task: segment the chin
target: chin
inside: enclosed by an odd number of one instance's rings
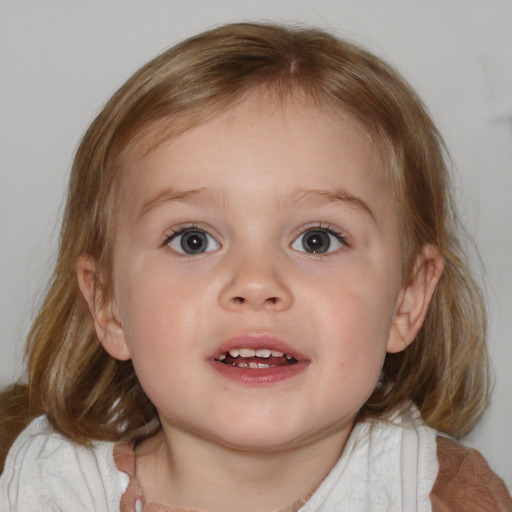
[[[305,446],[337,433],[351,426],[352,422],[339,422],[320,428],[316,424],[314,429],[307,429],[303,422],[298,429],[296,425],[287,425],[282,422],[277,424],[264,424],[260,421],[256,424],[248,425],[247,423],[236,426],[232,424],[216,434],[216,442],[234,450],[242,451],[267,452],[280,452]]]
[[[286,429],[283,425],[269,424],[264,424],[260,421],[256,424],[249,425],[245,422],[237,425],[231,424],[207,435],[212,441],[231,449],[241,451],[274,452],[286,450],[307,442],[306,436],[304,432],[291,428]]]
[[[232,438],[228,440],[224,440],[224,445],[228,448],[238,451],[267,453],[280,452],[295,448],[302,444],[299,439],[293,438],[286,438],[281,435],[271,436],[272,435],[264,436],[259,435],[259,438],[248,438],[247,436],[238,438]]]

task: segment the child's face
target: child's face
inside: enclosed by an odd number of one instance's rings
[[[332,434],[347,436],[355,416],[376,385],[386,352],[401,350],[409,341],[398,326],[402,303],[401,249],[397,219],[383,164],[370,138],[349,119],[322,112],[312,106],[291,102],[281,109],[259,98],[251,98],[219,118],[195,128],[165,144],[127,170],[121,189],[114,254],[114,282],[113,317],[99,335],[108,351],[120,359],[132,358],[140,382],[159,412],[165,431],[171,433],[177,427],[202,438],[236,448],[274,450],[302,445]]]

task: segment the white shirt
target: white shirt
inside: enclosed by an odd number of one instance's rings
[[[412,408],[391,422],[371,420],[355,425],[338,462],[300,512],[431,512],[430,494],[438,473],[436,432],[422,422],[416,409]],[[0,478],[0,512],[118,512],[121,498],[129,484],[129,477],[116,468],[113,456],[114,443],[97,442],[91,447],[76,445],[50,430],[46,417],[42,416],[36,419],[22,432],[13,445],[7,458],[4,471]]]
[[[0,512],[118,512],[121,497],[128,484],[127,476],[117,470],[113,458],[113,443],[97,442],[90,448],[77,445],[50,430],[48,422],[44,415],[33,421],[20,435],[10,449],[0,481]]]

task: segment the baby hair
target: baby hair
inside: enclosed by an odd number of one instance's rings
[[[445,267],[422,328],[415,341],[403,352],[387,355],[379,384],[360,412],[361,417],[385,416],[410,402],[416,404],[428,425],[459,438],[470,431],[484,410],[488,397],[488,370],[485,337],[485,312],[479,291],[471,276],[459,239],[459,227],[453,201],[444,143],[421,101],[400,75],[377,57],[358,46],[318,29],[244,23],[223,26],[197,35],[169,49],[136,72],[109,101],[87,131],[77,151],[72,169],[60,238],[59,253],[47,295],[28,337],[26,352],[28,367],[27,384],[17,384],[2,398],[6,403],[1,435],[3,451],[29,419],[46,413],[53,428],[77,443],[86,444],[95,439],[108,441],[145,436],[158,427],[158,414],[140,386],[130,361],[118,361],[106,353],[96,336],[93,321],[77,283],[76,264],[79,257],[89,257],[95,262],[97,287],[104,301],[112,295],[112,244],[115,225],[116,195],[126,162],[145,156],[159,144],[224,112],[251,93],[258,93],[263,101],[286,101],[297,96],[322,109],[347,115],[360,125],[380,152],[391,186],[401,230],[404,284],[412,279],[417,259],[425,247],[434,247],[445,260]]]

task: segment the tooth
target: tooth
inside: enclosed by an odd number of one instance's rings
[[[253,362],[250,362],[249,364],[249,368],[254,369],[258,368],[258,364]]]
[[[272,350],[271,353],[273,357],[281,357],[285,354],[283,352],[279,351]]]
[[[285,356],[287,360],[291,360],[293,357],[287,354]]]
[[[256,353],[254,349],[241,348],[239,351],[240,356],[243,357],[253,357],[257,354]]]
[[[241,368],[247,368],[248,366],[248,364],[243,362],[242,362],[237,365],[237,366]]]
[[[218,358],[219,361],[223,361],[222,360],[226,359],[226,354],[224,353],[225,354],[221,354]]]
[[[270,365],[263,363],[257,363],[257,368],[269,368],[270,366]]]
[[[236,358],[237,357],[240,355],[240,351],[237,349],[232,349],[228,351],[231,356]]]
[[[255,351],[255,355],[258,357],[266,358],[270,357],[271,353],[271,350],[267,349],[258,349]]]

